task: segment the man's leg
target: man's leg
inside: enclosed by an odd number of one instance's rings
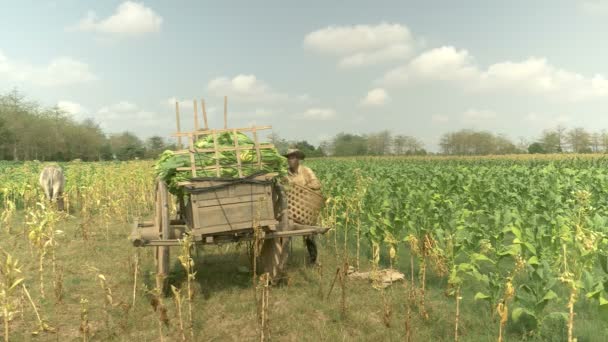
[[[315,264],[317,259],[317,248],[316,243],[314,240],[314,236],[305,236],[305,241],[306,245],[309,255],[309,263],[311,264]]]

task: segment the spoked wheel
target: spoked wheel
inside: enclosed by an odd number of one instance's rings
[[[260,258],[262,265],[262,271],[269,274],[272,283],[276,283],[281,276],[289,255],[289,245],[291,241],[291,238],[273,238],[264,240],[260,256]],[[278,218],[280,222],[276,230],[279,231],[284,231],[289,229],[288,210],[288,205],[285,191],[282,186],[278,185],[277,187],[278,199]]]
[[[288,258],[290,238],[275,238],[271,239],[265,239],[260,256],[262,264],[262,269],[264,273],[269,273],[270,277],[272,283],[276,283],[280,278]]]
[[[169,219],[168,190],[166,184],[161,180],[159,180],[156,187],[155,227],[157,227],[159,231],[160,240],[168,240],[169,226],[170,222]],[[163,294],[167,291],[168,287],[167,275],[169,274],[170,264],[169,246],[159,246],[155,248],[155,260],[157,275],[156,280],[158,289],[159,288]]]

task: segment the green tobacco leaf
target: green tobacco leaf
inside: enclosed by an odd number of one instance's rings
[[[538,258],[536,256],[532,256],[532,257],[528,259],[527,263],[530,265],[538,265],[540,264]]]
[[[479,292],[475,295],[474,299],[477,300],[489,300],[490,298],[491,297],[483,293]]]
[[[559,298],[558,297],[558,296],[554,291],[550,290],[544,295],[544,297],[540,300],[543,301],[548,301]]]
[[[519,324],[524,324],[527,330],[534,330],[538,324],[538,320],[536,316],[530,311],[522,307],[518,307],[513,310],[511,317],[514,323]]]

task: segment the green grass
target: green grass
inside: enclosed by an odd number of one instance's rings
[[[92,341],[159,341],[157,314],[142,286],[154,287],[154,257],[152,248],[135,248],[126,240],[131,228],[125,224],[113,224],[107,237],[103,227],[92,227],[89,241],[83,241],[79,233],[79,218],[70,218],[58,227],[66,232],[58,240],[57,259],[64,272],[63,279],[64,297],[61,303],[55,299],[49,254],[45,266],[46,299],[40,299],[37,258],[23,235],[23,218],[21,214],[14,220],[12,234],[0,231],[0,247],[20,260],[26,284],[44,319],[58,331],[34,337],[30,333],[36,329],[35,314],[26,301],[23,318],[18,314],[11,323],[11,341],[80,341],[80,298],[88,299]],[[269,327],[274,341],[404,341],[408,282],[394,284],[385,291],[391,311],[388,328],[385,324],[382,294],[365,281],[347,280],[346,285],[346,316],[341,313],[341,288],[337,282],[328,298],[328,292],[338,266],[343,263],[334,254],[333,235],[318,238],[321,268],[307,267],[306,252],[301,238],[294,238],[287,270],[288,282],[271,289]],[[195,258],[196,268],[195,294],[193,304],[195,334],[198,341],[258,341],[256,310],[251,273],[239,271],[239,267],[249,267],[246,244],[204,247]],[[455,298],[445,296],[446,280],[431,273],[428,277],[426,303],[430,319],[422,319],[416,306],[412,306],[412,341],[452,341],[454,337]],[[489,305],[473,301],[475,288],[465,288],[463,292],[460,323],[461,341],[496,341],[498,334],[498,321],[493,321]],[[604,341],[608,331],[607,316],[582,299],[576,309],[575,334],[579,341]],[[533,341],[566,341],[564,322],[547,321],[540,337],[527,337]],[[111,308],[109,326],[104,323],[104,295],[93,268],[104,274],[111,288],[115,307]],[[163,327],[166,341],[179,341],[177,314],[172,297],[164,297],[164,303],[168,308],[170,320],[168,327]],[[184,288],[185,274],[176,258],[177,248],[173,248],[171,282]],[[135,307],[124,310],[132,301],[134,258],[138,252],[141,264]],[[401,248],[396,267],[409,276],[409,256],[406,249]],[[506,341],[524,340],[519,328],[508,323]],[[362,256],[362,270],[370,270],[370,264]],[[183,302],[183,317],[187,321],[187,303]],[[566,305],[565,296],[553,309]],[[363,250],[365,257],[369,251]]]

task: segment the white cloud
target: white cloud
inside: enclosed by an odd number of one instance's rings
[[[121,102],[99,108],[95,114],[95,119],[103,130],[110,133],[115,132],[121,132],[127,130],[138,132],[154,132],[169,131],[173,132],[175,125],[175,118],[171,116],[142,108],[136,104],[128,101],[119,101]]]
[[[380,83],[387,85],[395,85],[423,80],[432,81],[445,81],[456,82],[466,90],[482,91],[508,89],[538,94],[552,95],[557,98],[576,101],[600,97],[608,97],[608,79],[599,74],[589,78],[577,73],[558,68],[548,63],[545,58],[531,57],[520,62],[505,61],[490,65],[486,70],[481,70],[467,50],[459,50],[449,45],[424,52],[407,64],[391,70],[385,74]]]
[[[57,102],[57,107],[61,110],[67,113],[72,114],[79,114],[85,112],[84,107],[80,104],[74,102],[62,100],[61,100]]]
[[[537,126],[547,128],[556,126],[562,124],[566,124],[572,121],[572,115],[556,114],[552,114],[531,112],[524,117],[524,121],[528,122],[529,124],[533,124]]]
[[[382,23],[377,25],[331,26],[307,34],[304,39],[304,47],[315,52],[328,55],[337,56],[340,60],[338,66],[348,68],[380,64],[389,61],[402,59],[410,55],[414,45],[414,40],[408,28],[399,24]]]
[[[52,60],[46,65],[41,66],[19,61],[12,60],[7,57],[0,50],[0,77],[16,82],[27,82],[36,85],[48,87],[53,86],[65,86],[97,80],[98,78],[90,69],[86,63],[74,59],[70,57],[59,57]]]
[[[473,60],[467,50],[458,50],[450,46],[445,46],[424,52],[405,65],[394,69],[386,73],[383,79],[383,83],[390,85],[407,82],[411,79],[424,79],[448,81],[457,80],[465,80],[474,78],[480,73],[473,64]]]
[[[313,120],[317,120],[322,121],[333,119],[336,115],[335,110],[328,108],[311,108],[304,112],[293,116],[298,119]]]
[[[463,120],[464,122],[473,123],[495,119],[497,115],[494,111],[488,110],[482,110],[473,108],[468,110],[463,114]]]
[[[81,19],[77,25],[73,28],[81,31],[102,33],[109,34],[125,35],[136,36],[160,31],[163,22],[163,18],[152,10],[141,3],[126,1],[119,5],[114,14],[104,19],[98,20],[95,12],[89,11],[85,17]]]
[[[176,97],[171,97],[161,102],[171,108],[175,108],[175,105],[176,101],[179,102],[179,108],[193,108],[193,99],[179,99]],[[197,100],[197,105],[200,111],[200,109],[201,103]]]
[[[232,99],[239,101],[252,102],[271,102],[287,98],[286,94],[281,94],[275,91],[268,85],[264,81],[258,80],[256,76],[251,74],[247,75],[243,74],[239,74],[231,79],[228,77],[219,77],[210,81],[207,86],[208,90],[214,95],[219,97],[228,96],[229,101]]]
[[[382,88],[377,88],[370,90],[366,96],[361,102],[362,105],[373,106],[380,106],[386,104],[389,99],[389,97],[386,91]]]
[[[579,6],[585,13],[593,15],[601,15],[608,14],[608,0],[579,0]]]
[[[302,94],[297,96],[296,95],[296,99],[299,101],[304,102],[309,102],[313,101],[313,98],[308,94]]]
[[[254,113],[256,117],[269,117],[274,115],[274,111],[262,108],[257,108]]]
[[[449,117],[444,115],[433,115],[431,118],[432,122],[434,123],[441,124],[449,122]]]
[[[524,117],[524,121],[532,122],[536,122],[540,120],[540,116],[538,113],[532,112],[530,113],[529,113]]]

